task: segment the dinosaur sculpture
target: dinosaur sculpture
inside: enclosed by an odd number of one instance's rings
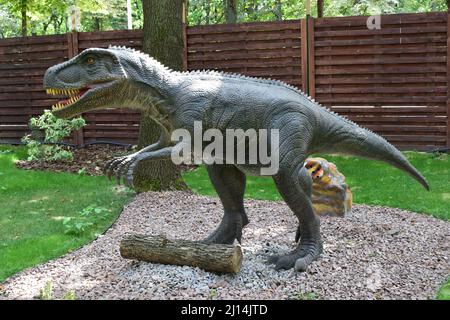
[[[231,128],[279,129],[279,169],[273,179],[280,194],[299,220],[295,249],[290,253],[270,257],[269,262],[275,264],[276,270],[293,268],[303,272],[311,262],[318,258],[322,250],[319,218],[314,214],[311,202],[312,180],[303,163],[309,154],[325,152],[350,154],[386,162],[409,174],[429,190],[425,179],[398,150],[381,137],[329,111],[295,88],[280,81],[255,78],[212,71],[174,72],[145,54],[125,47],[111,47],[107,49],[95,48],[87,49],[72,59],[47,69],[44,80],[44,86],[49,94],[67,94],[67,99],[56,104],[52,109],[56,117],[69,118],[84,112],[111,107],[136,108],[153,118],[162,129],[159,141],[131,155],[111,160],[105,167],[106,173],[110,177],[115,170],[118,181],[123,177],[128,185],[132,185],[133,172],[138,162],[144,160],[169,158],[173,149],[179,147],[180,142],[176,144],[170,140],[172,130],[183,128],[192,133],[194,121],[200,121],[204,128],[216,128],[222,131]],[[205,167],[224,207],[224,216],[218,228],[203,241],[211,243],[232,243],[236,239],[240,242],[243,227],[249,223],[243,204],[246,174],[255,174],[254,165],[229,165],[212,164]]]

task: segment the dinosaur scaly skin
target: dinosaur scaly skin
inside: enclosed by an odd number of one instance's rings
[[[110,47],[109,49],[91,48],[68,61],[49,68],[45,74],[44,86],[50,94],[62,93],[68,95],[69,99],[54,106],[54,116],[69,118],[85,112],[110,107],[134,108],[153,118],[161,128],[161,135],[158,142],[130,155],[107,162],[105,169],[109,177],[115,171],[118,182],[123,177],[128,185],[132,185],[133,175],[137,163],[144,160],[169,158],[173,149],[180,146],[171,142],[170,135],[173,130],[183,128],[193,134],[194,121],[201,121],[203,129],[216,128],[223,132],[227,129],[279,129],[279,170],[273,177],[278,191],[299,220],[297,247],[290,253],[269,258],[277,270],[291,268],[302,271],[319,256],[322,250],[319,218],[314,214],[311,202],[312,179],[303,164],[308,155],[319,152],[352,154],[386,162],[408,173],[428,190],[428,184],[422,176],[398,150],[381,137],[325,109],[297,89],[279,81],[254,78],[211,71],[177,72],[168,69],[147,55],[131,49],[120,47]],[[205,166],[224,207],[224,217],[217,229],[203,241],[214,243],[231,243],[236,239],[240,241],[243,227],[249,222],[243,204],[246,174],[256,174],[258,165],[225,165],[214,164]]]

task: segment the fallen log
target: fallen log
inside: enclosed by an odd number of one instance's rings
[[[176,239],[178,240],[170,240],[161,235],[144,235],[134,234],[132,235],[125,235],[120,244],[120,253],[123,258],[139,260],[155,263],[178,265],[185,265],[194,267],[198,267],[207,271],[231,273],[235,273],[239,272],[242,261],[242,251],[240,245],[208,244],[186,240]]]

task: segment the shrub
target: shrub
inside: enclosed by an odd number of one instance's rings
[[[94,225],[100,220],[106,220],[110,211],[106,208],[90,205],[79,212],[77,216],[73,217],[65,217],[63,220],[64,233],[68,234],[78,236],[85,232],[87,230]]]
[[[41,116],[30,119],[30,126],[34,134],[27,135],[22,138],[22,142],[26,144],[28,151],[28,160],[49,161],[58,161],[60,160],[71,161],[73,158],[72,152],[57,144],[63,141],[64,138],[68,137],[71,133],[73,131],[81,129],[85,124],[85,120],[80,117],[68,120],[56,118],[50,110],[45,110]],[[38,130],[43,130],[44,134],[43,141],[39,140]]]

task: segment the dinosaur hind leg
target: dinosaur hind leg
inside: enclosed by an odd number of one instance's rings
[[[299,225],[297,235],[301,238],[295,250],[285,255],[269,257],[269,262],[274,263],[277,270],[282,269],[288,269],[294,267],[298,271],[305,271],[310,263],[318,258],[322,250],[322,246],[320,234],[320,221],[313,211],[311,200],[312,181],[310,176],[306,169],[301,166],[297,166],[297,168],[288,172],[279,172],[274,178],[275,183],[279,192],[289,207],[299,219]]]
[[[219,196],[224,208],[224,216],[218,228],[205,239],[203,241],[207,243],[211,243],[232,244],[236,238],[241,243],[242,231],[243,227],[248,224],[249,221],[244,209],[243,199],[245,190],[245,174],[234,166],[230,165],[222,165],[215,164],[206,166],[210,179]]]

